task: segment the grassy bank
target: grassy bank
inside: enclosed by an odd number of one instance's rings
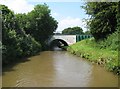
[[[109,40],[112,39],[112,38],[117,36],[113,36],[117,34],[115,32],[114,34],[110,36],[107,40],[103,41],[95,42],[94,38],[87,39],[76,43],[77,44],[74,44],[69,47],[68,46],[68,51],[71,53],[86,59],[92,62],[93,63],[98,63],[96,64],[104,66],[107,70],[114,72],[116,74],[120,75],[120,66],[118,66],[118,48],[117,50],[118,44],[117,45],[118,41],[117,39],[110,40],[112,41]],[[112,42],[113,41],[115,42]]]

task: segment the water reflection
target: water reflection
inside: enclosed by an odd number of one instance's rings
[[[43,51],[40,55],[34,56],[29,58],[30,61],[21,63],[17,65],[12,68],[15,71],[5,71],[5,75],[3,75],[3,87],[43,87],[97,87],[103,86],[101,87],[109,87],[109,86],[113,87],[118,86],[117,76],[113,75],[112,73],[108,72],[101,67],[99,67],[95,65],[93,65],[89,62],[85,60],[68,53],[65,51],[46,51],[44,53]],[[58,50],[58,48],[56,49]]]
[[[92,73],[90,77],[91,77],[91,79],[89,83],[89,86],[99,87],[97,86],[101,87],[105,86],[103,87],[109,87],[107,86],[112,87],[117,87],[118,85],[118,76],[115,76],[112,72],[106,71],[106,69],[102,67],[95,64],[94,65],[91,71],[92,71]]]
[[[61,84],[61,86],[74,87],[83,87],[88,86],[89,79],[91,75],[91,72],[90,71],[92,67],[91,64],[88,63],[83,60],[80,60],[79,58],[69,54],[64,51],[62,53],[58,51],[57,50],[54,54],[54,55],[53,59],[54,58],[54,63],[56,71],[56,79],[57,83],[56,81],[57,84]],[[57,60],[55,60],[56,59],[57,57]],[[60,55],[62,56],[59,56]]]
[[[63,51],[63,49],[58,47],[54,47],[53,50],[54,51]]]

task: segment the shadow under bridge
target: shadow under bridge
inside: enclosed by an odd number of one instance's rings
[[[65,46],[68,46],[68,43],[65,41],[61,39],[55,39],[51,41],[50,44],[50,49],[54,50],[52,49],[56,48],[59,48],[64,49]]]

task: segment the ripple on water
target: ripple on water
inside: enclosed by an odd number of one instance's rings
[[[112,73],[108,72],[103,68],[95,65],[93,65],[89,62],[85,60],[68,53],[64,51],[43,51],[45,52],[41,52],[40,55],[34,56],[29,58],[29,61],[24,62],[17,65],[13,67],[13,70],[15,71],[7,71],[3,76],[3,86],[6,87],[14,87],[12,86],[21,87],[97,87],[109,87],[109,86],[113,87],[118,86],[118,80],[117,76],[113,75]]]

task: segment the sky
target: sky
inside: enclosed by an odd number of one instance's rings
[[[85,10],[80,7],[82,6],[86,3],[84,1],[74,0],[74,3],[73,0],[65,0],[67,1],[63,0],[65,1],[61,0],[54,0],[54,3],[53,0],[0,0],[0,4],[2,4],[8,6],[8,8],[12,10],[16,13],[27,13],[34,9],[34,6],[38,4],[42,4],[46,3],[49,7],[50,10],[51,8],[51,13],[52,17],[54,17],[56,21],[57,19],[58,25],[58,27],[56,31],[59,32],[60,32],[65,29],[65,28],[78,26],[82,28],[84,32],[88,29],[86,29],[86,24],[84,20],[86,18],[88,18],[88,15],[86,15]]]

